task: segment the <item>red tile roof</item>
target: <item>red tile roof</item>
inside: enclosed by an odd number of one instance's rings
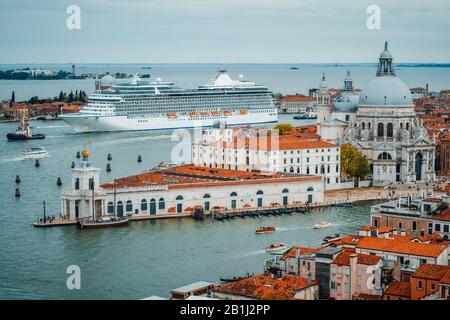
[[[295,293],[309,287],[307,279],[297,276],[284,274],[282,278],[277,279],[261,274],[242,280],[233,282],[216,287],[214,291],[230,294],[257,299],[276,300],[294,299]],[[318,285],[317,281],[312,280],[311,285]]]
[[[410,282],[402,282],[395,280],[391,283],[391,284],[385,291],[385,295],[396,296],[398,297],[411,298],[411,286]]]
[[[378,263],[381,259],[381,257],[373,255],[359,254],[354,254],[357,255],[357,264],[368,265],[374,265]],[[350,258],[352,255],[352,253],[344,252],[342,252],[334,259],[333,264],[340,265],[344,265],[349,266],[350,264]]]
[[[418,256],[431,257],[435,258],[442,254],[442,252],[446,250],[448,246],[447,242],[438,244],[430,243],[429,244],[413,242],[406,241],[407,237],[395,236],[392,238],[388,238],[366,237],[358,242],[357,247],[359,249],[363,249],[384,252],[390,252],[394,253],[415,255]]]
[[[312,252],[314,253],[319,251],[323,249],[324,248],[309,248],[297,246],[291,247],[288,251],[284,253],[282,257],[279,258],[282,260],[286,260],[290,258],[295,258],[297,252],[299,249],[299,255],[303,255],[305,253]]]
[[[415,272],[412,277],[439,281],[445,277],[450,271],[450,267],[449,266],[445,266],[429,264],[422,264]]]
[[[280,183],[316,181],[320,181],[322,177],[316,176],[304,176],[284,174],[280,173],[274,174],[263,174],[259,172],[233,170],[214,168],[197,167],[193,165],[186,165],[164,169],[159,169],[132,176],[115,179],[116,183],[105,183],[101,185],[102,188],[109,189],[131,187],[149,187],[166,186],[171,189],[205,188],[212,187],[248,185],[255,184]]]

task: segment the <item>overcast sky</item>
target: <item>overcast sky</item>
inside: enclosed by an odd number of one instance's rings
[[[291,63],[350,62],[375,62],[386,39],[397,62],[450,62],[450,0],[417,1],[391,0],[174,0],[0,0],[0,63],[146,63],[200,62],[205,63]],[[66,27],[67,7],[73,4],[81,8],[81,30],[70,30]],[[369,30],[366,25],[368,5],[377,4],[381,10],[381,30]]]

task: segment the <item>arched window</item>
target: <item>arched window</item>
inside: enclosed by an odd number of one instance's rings
[[[290,173],[294,173],[294,167],[290,167]]]
[[[129,199],[126,203],[126,210],[127,212],[131,212],[133,209],[132,201],[130,200]]]
[[[408,121],[406,124],[406,130],[408,130],[409,132],[410,126],[409,122]]]
[[[361,127],[362,125],[362,130],[365,130],[365,122],[362,122]]]
[[[165,202],[164,198],[160,198],[159,201],[159,209],[165,209]]]
[[[122,201],[119,201],[117,204],[117,215],[118,217],[122,217],[123,215],[123,205]]]
[[[113,202],[108,202],[107,208],[108,214],[113,214],[114,212],[114,206]]]
[[[80,186],[80,182],[79,178],[76,178],[75,181],[75,188],[74,186],[75,190],[79,190]]]
[[[141,211],[146,211],[147,209],[147,201],[146,199],[142,199],[141,202]]]
[[[381,153],[378,157],[378,160],[392,160],[392,156],[388,153],[386,152]]]
[[[310,192],[314,191],[314,188],[313,187],[309,187],[308,186],[307,191]]]
[[[393,137],[393,125],[392,123],[388,123],[387,126],[387,137]]]
[[[229,195],[232,197],[238,196],[237,195],[237,193],[235,192],[233,192]]]
[[[325,166],[323,165],[321,165],[320,169],[320,173],[323,174],[325,173]]]
[[[156,201],[155,199],[151,199],[150,202],[150,213],[151,215],[156,214]]]
[[[371,128],[371,124],[372,123],[368,122],[368,127],[369,131]]]
[[[403,129],[403,123],[400,123],[400,129]]]
[[[378,137],[383,137],[384,135],[384,124],[382,123],[378,123],[378,128],[377,133]]]
[[[259,190],[259,192],[258,190],[256,194],[259,195],[263,195],[263,191],[261,190]]]
[[[257,207],[262,207],[263,205],[263,200],[262,195],[263,197],[263,192],[262,190],[258,190],[256,194],[257,194]]]
[[[176,200],[183,200],[183,197],[180,195],[176,197]]]
[[[202,197],[205,198],[211,198],[210,194],[206,194]]]
[[[285,188],[285,189],[282,190],[282,193],[289,193],[289,190]]]

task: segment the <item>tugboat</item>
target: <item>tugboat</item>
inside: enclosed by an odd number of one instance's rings
[[[45,138],[45,134],[32,134],[32,132],[30,126],[26,123],[24,118],[22,116],[22,120],[15,133],[8,133],[7,135],[7,139],[10,140],[26,140],[39,139],[43,139]]]
[[[255,234],[259,234],[272,233],[276,231],[276,228],[271,226],[267,227],[261,227],[255,230]]]

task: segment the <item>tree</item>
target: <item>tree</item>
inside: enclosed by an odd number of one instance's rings
[[[279,135],[282,135],[292,131],[293,127],[291,124],[278,124],[273,128],[279,131]]]
[[[369,164],[367,158],[360,153],[357,148],[351,144],[347,143],[342,145],[341,146],[341,171],[347,176],[358,178],[362,178],[366,176],[370,171]]]
[[[64,101],[64,94],[62,90],[59,95],[58,100],[60,102]]]

